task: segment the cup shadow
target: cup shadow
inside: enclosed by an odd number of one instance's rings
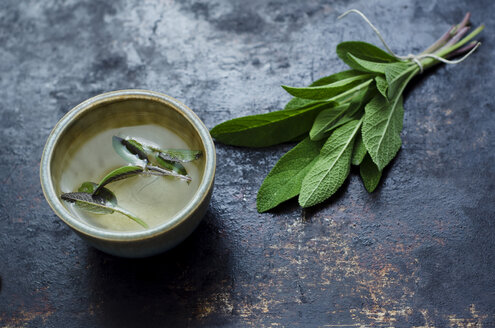
[[[208,320],[208,322],[218,324],[226,320],[225,311],[213,314],[210,308],[223,305],[214,303],[225,302],[219,295],[224,295],[232,289],[233,280],[230,274],[232,271],[229,250],[221,236],[219,219],[210,209],[196,230],[182,243],[166,253],[145,259],[127,259],[115,257],[101,252],[93,248],[88,248],[87,261],[91,266],[89,281],[91,290],[89,296],[94,317],[106,327],[162,327],[187,326],[195,322]]]

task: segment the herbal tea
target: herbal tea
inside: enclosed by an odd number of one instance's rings
[[[186,206],[197,190],[202,177],[201,168],[201,151],[189,149],[187,142],[172,130],[155,124],[143,124],[141,125],[109,129],[96,134],[77,147],[68,159],[61,177],[61,197],[76,214],[92,225],[109,230],[129,231],[156,226],[165,222]]]

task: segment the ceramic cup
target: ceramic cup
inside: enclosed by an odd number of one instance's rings
[[[207,210],[211,198],[214,181],[216,157],[214,144],[208,130],[191,109],[175,99],[161,93],[144,90],[122,90],[102,94],[87,100],[78,105],[67,113],[56,125],[49,136],[43,152],[40,168],[41,184],[45,198],[55,214],[83,239],[96,248],[113,255],[132,258],[151,256],[165,251],[175,246],[186,238],[198,225]],[[127,126],[129,122],[124,118],[135,113],[139,119],[130,124],[147,123],[159,124],[165,122],[181,132],[181,136],[203,152],[202,178],[198,188],[190,201],[170,219],[160,225],[141,231],[114,231],[94,226],[76,215],[61,198],[61,183],[64,159],[75,145],[88,130],[94,131],[111,127]]]

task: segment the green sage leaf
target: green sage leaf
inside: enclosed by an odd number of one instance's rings
[[[362,138],[362,134],[358,133],[354,144],[351,163],[353,164],[351,165],[360,165],[364,158],[367,153],[367,151]]]
[[[382,173],[378,168],[369,155],[366,155],[360,166],[360,174],[364,185],[367,191],[370,193],[374,191],[378,185],[380,181]]]
[[[349,70],[343,71],[336,73],[332,74],[319,79],[311,83],[310,87],[322,86],[335,83],[336,82],[344,80],[351,78],[365,75],[364,73],[356,70]]]
[[[378,90],[383,96],[387,98],[387,94],[388,84],[386,79],[382,76],[379,75],[375,77],[376,86]]]
[[[257,194],[257,208],[260,213],[270,210],[283,202],[292,198],[298,195],[300,191],[302,182],[306,174],[315,162],[323,143],[322,141],[312,141],[308,138],[306,138],[284,155],[279,160],[264,180]]]
[[[329,102],[311,107],[302,109],[282,110],[269,113],[238,118],[224,122],[214,127],[210,132],[215,139],[223,143],[231,145],[251,147],[261,147],[270,146],[290,141],[308,131],[311,127],[315,118],[321,110],[335,106],[334,102]]]
[[[306,138],[307,136],[307,132],[304,133],[288,141],[289,142],[300,142]]]
[[[299,109],[305,108],[306,107],[310,107],[318,104],[322,104],[324,102],[322,101],[308,99],[304,99],[296,97],[294,97],[285,105],[284,110]]]
[[[392,55],[373,45],[365,42],[355,41],[350,41],[346,42],[343,42],[338,45],[336,49],[337,55],[348,65],[352,68],[361,71],[365,68],[359,64],[356,64],[356,61],[349,55],[351,55],[355,58],[369,62],[380,63],[392,63],[401,61]]]
[[[332,108],[326,109],[321,111],[316,118],[312,127],[309,133],[311,140],[320,140],[324,138],[325,134],[332,125],[340,118],[345,114],[349,107],[349,104],[344,104]]]
[[[334,194],[343,183],[349,174],[353,146],[355,138],[361,126],[362,120],[354,120],[336,129],[328,139],[323,146],[317,161],[311,168],[303,180],[299,197],[299,204],[303,207],[307,207],[315,205],[322,202]]]
[[[348,108],[344,112],[342,116],[328,125],[323,133],[322,138],[326,137],[335,129],[353,120],[359,119],[362,117],[366,103],[372,98],[376,91],[374,86],[371,85],[366,88],[359,90],[351,97],[351,101]]]
[[[309,87],[313,87],[326,85],[345,79],[353,77],[360,75],[363,75],[363,73],[355,70],[347,70],[330,75],[319,79],[310,84]],[[318,104],[320,102],[314,100],[298,98],[299,97],[294,97],[287,103],[284,109],[298,109],[306,106]]]
[[[369,61],[367,60],[361,59],[352,55],[353,54],[348,54],[348,59],[349,61],[354,63],[352,67],[356,68],[363,72],[373,73],[378,74],[384,74],[387,67],[391,63],[385,63]]]
[[[401,95],[410,79],[419,71],[419,68],[415,66],[410,66],[406,64],[402,63],[389,64],[385,71],[385,75],[388,86],[387,98],[391,100]]]
[[[362,74],[346,78],[326,85],[310,87],[305,87],[299,88],[287,86],[282,86],[288,93],[298,98],[318,100],[327,99],[334,97],[348,90],[361,84],[372,76],[366,74]]]
[[[365,88],[361,89],[354,93],[350,99],[350,103],[348,111],[346,113],[347,116],[353,117],[357,115],[361,109],[364,109],[364,106],[371,100],[375,93],[375,87],[372,85],[370,85]]]
[[[396,97],[393,102],[390,102],[379,93],[366,105],[362,131],[362,135],[364,143],[368,152],[380,171],[394,158],[401,145],[400,133],[402,128],[404,112],[402,102],[402,97]]]

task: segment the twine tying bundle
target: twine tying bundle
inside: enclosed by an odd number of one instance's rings
[[[457,64],[462,62],[474,52],[482,43],[479,42],[467,53],[461,58],[456,60],[449,60],[436,55],[432,53],[420,54],[416,55],[412,54],[408,54],[407,56],[401,56],[394,53],[385,41],[380,32],[362,12],[356,9],[350,9],[339,16],[338,19],[340,19],[346,16],[351,13],[356,13],[368,24],[378,37],[386,49],[390,54],[398,59],[403,60],[411,61],[417,64],[422,74],[423,70],[423,66],[420,59],[427,58],[432,58],[446,64]]]

